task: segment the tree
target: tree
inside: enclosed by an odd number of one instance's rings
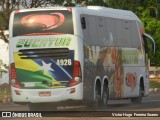
[[[4,32],[4,30],[8,30],[9,20],[10,13],[15,9],[18,9],[19,8],[19,4],[18,4],[20,0],[1,0],[0,3],[0,10],[1,8],[0,15],[0,38],[4,40],[7,44],[8,43],[8,39]]]
[[[106,2],[105,4],[104,0],[88,0],[87,3],[88,1],[88,5],[92,5],[101,6],[106,6]]]
[[[56,5],[60,6],[58,5],[63,5],[64,0],[23,0],[21,3],[21,5],[25,8],[34,8],[43,7],[54,6],[58,6]]]
[[[71,6],[69,7],[74,7],[75,5],[76,4],[71,1],[73,0],[67,0],[64,2],[67,2],[63,5],[66,7]]]
[[[159,48],[160,44],[160,33],[159,35],[160,31],[160,1],[158,0],[143,0],[139,6],[135,9],[137,12],[144,25],[146,33],[148,33],[154,38],[156,45],[156,50],[155,54],[149,54],[149,56],[151,60],[151,61],[155,63],[155,66],[160,66],[160,46]]]

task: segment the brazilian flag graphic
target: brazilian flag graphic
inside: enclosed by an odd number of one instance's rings
[[[68,86],[70,81],[71,81],[73,74],[74,53],[74,51],[71,50],[69,55],[67,59],[71,59],[72,64],[67,66],[63,66],[57,65],[57,58],[33,59],[23,59],[18,55],[23,53],[19,52],[15,52],[14,55],[15,64],[16,72],[17,79],[23,88],[28,89],[42,89],[47,88],[45,89],[56,88],[63,88]]]

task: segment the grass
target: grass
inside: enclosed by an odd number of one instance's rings
[[[150,88],[160,88],[160,80],[156,79],[151,79],[150,82]]]

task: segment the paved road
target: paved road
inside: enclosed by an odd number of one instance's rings
[[[84,120],[92,119],[93,120],[101,120],[105,119],[104,117],[109,115],[114,116],[114,114],[119,114],[117,113],[129,115],[131,113],[133,117],[134,113],[138,114],[142,113],[146,114],[149,113],[154,115],[158,115],[160,119],[160,94],[152,94],[148,97],[144,98],[142,104],[139,105],[131,104],[129,100],[123,101],[110,101],[107,109],[102,109],[102,108],[96,111],[91,111],[86,108],[86,106],[81,106],[83,105],[77,106],[73,106],[61,107],[63,106],[58,107],[57,111],[54,111],[46,113],[47,115],[55,117],[54,119],[61,120],[65,119],[69,120],[69,119],[73,120],[82,119],[82,116]],[[19,105],[11,103],[7,104],[0,104],[0,111],[15,111],[19,112],[24,111],[29,111],[29,109],[27,105]],[[12,118],[0,118],[0,120],[11,120],[11,119]],[[39,118],[37,119],[32,119],[35,120],[43,120],[47,118]],[[25,118],[25,120],[33,120],[30,118]],[[53,119],[52,118],[50,117],[46,119],[49,120]],[[121,117],[121,119],[127,120],[127,118],[125,118]],[[13,118],[12,119],[12,120],[18,120],[19,119]],[[145,120],[149,120],[148,116]],[[113,117],[113,120],[117,118]],[[77,118],[77,116],[79,117],[81,118]],[[61,117],[64,116],[66,117]],[[89,117],[91,118],[86,118]],[[101,118],[96,118],[99,117]],[[145,117],[141,118],[142,119]]]
[[[104,109],[100,109],[97,111],[124,111],[128,110],[137,111],[160,111],[160,94],[151,94],[150,96],[143,98],[143,102],[140,104],[131,104],[129,100],[117,101],[109,101],[109,103],[108,108]],[[10,103],[4,104],[0,103],[0,111],[29,111],[29,109],[27,105],[21,105]],[[57,110],[60,111],[88,111],[85,106],[79,105],[81,106],[67,106],[65,107],[59,106]]]

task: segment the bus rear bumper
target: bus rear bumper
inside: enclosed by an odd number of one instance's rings
[[[13,87],[12,88],[12,98],[13,102],[20,103],[38,103],[55,102],[59,102],[69,100],[83,100],[83,83],[81,83],[75,86],[66,88],[50,89],[20,89]]]

